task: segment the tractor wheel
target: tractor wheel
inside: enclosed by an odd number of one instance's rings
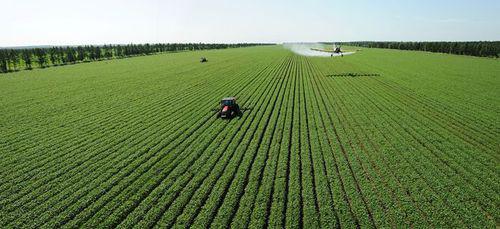
[[[236,103],[235,108],[234,110],[236,115],[239,116],[240,116],[241,112],[241,110],[238,104],[237,105]]]

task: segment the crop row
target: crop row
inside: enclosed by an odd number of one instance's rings
[[[136,69],[151,63],[129,61],[108,64],[125,64],[108,78],[102,78],[96,73],[86,78],[100,83],[83,83],[78,79],[74,82],[61,75],[61,86],[52,94],[43,95],[33,107],[34,122],[40,120],[38,126],[28,122],[24,97],[11,101],[4,120],[10,120],[5,126],[0,151],[13,153],[0,155],[0,227],[10,228],[25,227],[72,228],[76,227],[139,228],[233,227],[238,228],[336,228],[458,227],[494,227],[498,219],[499,187],[498,168],[498,131],[491,123],[494,118],[481,107],[489,98],[477,97],[470,103],[479,105],[477,120],[471,116],[474,112],[460,112],[465,106],[452,98],[432,97],[430,91],[401,81],[404,70],[397,67],[386,69],[371,63],[362,64],[363,54],[340,58],[317,58],[300,56],[277,47],[259,48],[255,47],[238,51],[210,51],[216,61],[192,65],[192,52],[164,57],[173,63],[142,69]],[[228,120],[217,119],[214,110],[221,97],[237,96],[240,107],[244,107],[243,116]],[[33,128],[14,127],[11,122],[20,109],[18,121]],[[359,77],[326,77],[346,72],[359,72]],[[51,88],[52,82],[35,86],[34,92]],[[61,67],[57,71],[84,74],[75,69]],[[107,69],[106,65],[90,65],[77,67]],[[54,96],[64,92],[73,93],[74,97]],[[159,55],[144,60],[158,61]],[[66,105],[67,111],[58,113]]]
[[[122,164],[123,163],[116,163],[119,162],[121,161],[119,160],[123,158],[116,158],[116,162],[115,161],[111,161],[111,163],[113,163],[116,165]],[[80,194],[83,190],[83,194],[86,189],[86,188],[81,189],[77,188],[75,189],[81,192],[79,192]],[[121,167],[115,166],[114,170],[119,172],[120,168]],[[205,108],[208,110],[210,110],[211,109],[209,107],[212,106],[213,106],[213,102],[212,100],[212,105],[207,105],[209,106]],[[51,188],[50,191],[58,191],[58,189]],[[124,161],[123,164],[129,164],[128,163],[129,161]],[[172,139],[175,139],[175,135],[171,135]],[[99,184],[99,180],[98,180],[94,183]],[[80,177],[76,176],[76,178],[81,178],[86,176],[84,176]],[[151,132],[154,133],[156,133],[156,131]],[[15,204],[11,206],[17,206]],[[124,155],[129,155],[127,154],[121,154]],[[88,171],[93,171],[91,170],[85,170]],[[62,192],[64,193],[62,194],[68,194],[66,193]],[[186,120],[190,120],[189,118]],[[168,133],[169,135],[172,133]],[[143,153],[145,152],[141,152],[139,153]],[[210,114],[207,115],[211,116]],[[161,132],[162,131],[158,132],[161,133]],[[70,184],[72,183],[70,182],[69,182]],[[187,117],[182,117],[185,118]],[[164,141],[167,142],[169,141]],[[137,163],[140,164],[142,163]],[[46,205],[49,206],[51,205]],[[229,85],[228,83],[227,85]],[[106,171],[105,169],[104,171]],[[131,171],[133,171],[132,169]],[[94,170],[93,172],[95,172]],[[91,176],[90,178],[92,178]],[[71,181],[73,181],[72,179]],[[57,184],[59,184],[58,182]],[[20,208],[19,210],[21,210]],[[154,125],[154,122],[153,123]]]
[[[495,196],[494,191],[487,187],[477,188],[469,187],[469,179],[474,179],[477,175],[467,170],[459,174],[456,166],[454,171],[452,165],[466,160],[459,158],[460,152],[449,154],[447,153],[455,150],[460,143],[452,145],[445,141],[441,144],[428,144],[436,134],[441,135],[450,134],[446,132],[436,132],[438,129],[429,126],[430,132],[422,128],[422,123],[429,123],[418,119],[418,115],[406,113],[407,109],[393,109],[406,103],[399,103],[399,99],[394,97],[396,93],[389,91],[379,91],[385,87],[369,84],[370,79],[337,79],[331,82],[337,90],[329,90],[335,92],[335,91],[347,90],[336,95],[339,102],[346,102],[335,106],[341,108],[353,108],[345,104],[360,104],[364,111],[356,111],[358,114],[354,118],[358,120],[368,119],[365,125],[378,125],[370,131],[385,131],[372,134],[372,138],[379,138],[384,135],[384,139],[378,140],[384,144],[397,144],[395,149],[388,152],[407,152],[411,149],[415,154],[404,154],[401,160],[406,160],[423,180],[431,193],[423,196],[442,196],[441,203],[444,207],[430,212],[444,213],[444,209],[449,209],[452,213],[438,222],[464,222],[468,224],[481,222],[486,225],[485,217],[477,203],[488,206],[486,214],[490,214],[495,211],[495,207],[489,204],[496,199],[488,199]],[[446,162],[442,159],[448,156],[454,157]],[[410,187],[418,182],[411,182],[405,186]],[[357,125],[350,128],[355,130],[362,126]],[[463,164],[462,167],[467,168],[471,166],[469,161],[469,165]],[[436,203],[431,200],[431,206],[436,207]],[[467,187],[463,190],[457,189],[457,187]],[[393,138],[401,134],[401,139]],[[417,156],[423,156],[423,158],[417,160]],[[358,96],[348,100],[353,95]],[[396,118],[405,118],[400,121]],[[385,98],[393,96],[390,100]],[[492,194],[486,194],[491,190]],[[408,161],[408,159],[415,160],[417,161]],[[396,156],[391,153],[391,157]],[[477,185],[482,184],[478,181]],[[463,218],[464,214],[468,217]],[[411,174],[406,172],[402,174]],[[400,160],[397,164],[401,164]],[[468,198],[464,196],[472,196]]]

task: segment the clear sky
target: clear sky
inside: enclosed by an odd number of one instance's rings
[[[500,40],[500,0],[321,0],[203,0],[19,0],[0,0],[0,46],[104,44],[160,42],[281,42],[304,41],[308,42],[325,41],[387,40],[408,40],[412,41],[427,40]]]

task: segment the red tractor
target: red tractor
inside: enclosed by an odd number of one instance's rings
[[[242,113],[239,106],[236,102],[236,98],[234,97],[226,97],[228,98],[223,98],[220,103],[220,108],[218,112],[218,117],[223,118],[232,118],[236,116],[240,116],[243,114]]]

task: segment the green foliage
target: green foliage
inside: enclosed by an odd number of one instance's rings
[[[393,42],[391,41],[385,42],[361,41],[359,42],[344,42],[338,43],[345,45],[365,47],[374,48],[381,48],[405,50],[410,50],[434,52],[453,54],[461,55],[465,55],[485,57],[500,57],[500,41],[479,41],[457,42]]]
[[[98,61],[105,59],[121,58],[130,57],[141,55],[150,55],[156,53],[216,49],[246,47],[260,45],[268,45],[270,44],[250,43],[224,44],[181,43],[155,44],[144,44],[114,45],[95,46],[91,45],[89,46],[57,47],[45,48],[23,49],[0,49],[0,73],[5,73],[19,70],[16,68],[21,64],[19,60],[22,56],[26,69],[32,69],[31,64],[33,57],[41,69],[50,66],[58,66],[60,63],[64,65],[68,63],[74,64],[83,62]]]
[[[423,228],[464,227],[495,228],[500,218],[499,142],[500,84],[500,63],[494,59],[381,49],[366,49],[350,56],[331,58],[297,56],[279,46],[259,46],[233,49],[171,53],[15,72],[0,77],[0,224],[2,228],[135,227],[139,228],[206,227],[262,228],[415,227]],[[39,59],[40,49],[29,55],[38,64],[56,61],[59,65],[95,58],[108,58],[109,46],[89,49],[75,47],[71,51],[54,48],[47,50],[45,62]],[[241,117],[230,120],[217,119],[214,111],[221,97],[236,96],[241,107],[248,107]],[[116,47],[112,55],[123,55],[125,47]],[[199,64],[199,56],[205,56],[211,61]],[[355,77],[336,77],[348,73]],[[5,53],[0,50],[0,62]]]

